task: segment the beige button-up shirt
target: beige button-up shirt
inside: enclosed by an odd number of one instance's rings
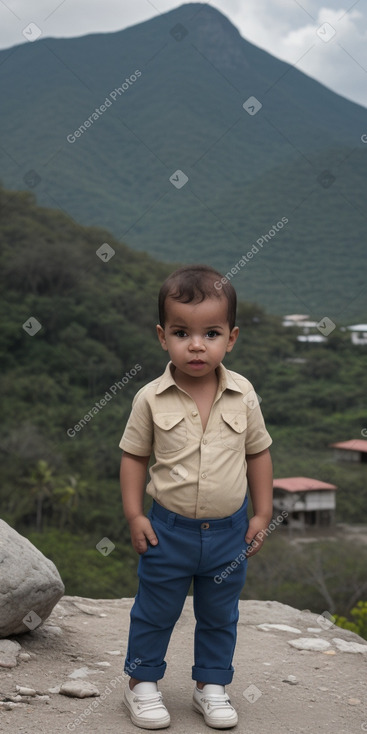
[[[266,429],[256,394],[250,382],[242,376],[225,368],[221,363],[217,369],[218,387],[205,431],[203,431],[200,415],[195,402],[174,380],[172,370],[173,364],[169,362],[163,374],[139,390],[134,399],[131,413],[119,445],[124,451],[139,456],[149,456],[154,451],[155,462],[151,469],[147,492],[160,504],[169,510],[191,518],[221,518],[231,515],[242,506],[247,490],[247,469],[246,454],[255,454],[269,447],[273,441]]]

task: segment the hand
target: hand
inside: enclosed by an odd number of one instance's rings
[[[250,520],[248,529],[245,536],[246,543],[251,544],[246,553],[246,557],[252,557],[260,550],[266,537],[265,529],[267,528],[271,518],[267,522],[267,518],[255,514]]]
[[[148,547],[148,542],[153,545],[158,545],[158,539],[148,518],[143,515],[139,515],[129,522],[132,544],[136,552],[140,555],[146,552]]]

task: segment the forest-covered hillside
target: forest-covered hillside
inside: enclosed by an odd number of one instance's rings
[[[83,224],[106,226],[118,239],[137,251],[146,251],[164,261],[199,260],[203,260],[227,272],[262,239],[263,246],[238,273],[235,285],[242,300],[256,301],[272,313],[309,313],[318,320],[326,315],[342,324],[366,321],[367,293],[363,276],[367,264],[365,203],[367,147],[361,139],[367,125],[367,111],[331,91],[299,71],[246,41],[225,16],[207,3],[189,3],[122,31],[68,39],[46,39],[0,51],[0,87],[3,106],[0,127],[0,166],[2,181],[10,189],[33,189],[40,204],[61,209]],[[278,231],[273,227],[284,218],[288,223]],[[173,175],[178,169],[186,176],[177,182]],[[315,44],[323,44],[315,32]]]
[[[60,212],[37,207],[31,194],[0,190],[1,297],[1,363],[2,418],[0,431],[1,469],[0,498],[1,516],[56,561],[69,593],[102,597],[134,594],[137,557],[130,547],[128,529],[122,515],[118,478],[120,455],[118,445],[136,390],[162,372],[167,358],[154,335],[157,318],[156,298],[160,284],[173,267],[131,250],[102,229],[84,228]],[[227,366],[248,376],[261,398],[263,412],[274,441],[272,451],[276,476],[307,475],[337,484],[337,521],[351,523],[367,522],[366,495],[366,465],[335,464],[329,444],[334,441],[359,437],[366,426],[365,384],[367,348],[351,346],[349,335],[335,328],[325,345],[299,344],[293,331],[282,327],[280,318],[267,315],[257,304],[241,303],[238,310],[239,340],[226,361]],[[300,571],[293,555],[291,570],[284,538],[270,539],[262,554],[264,574],[245,592],[294,603],[294,594],[302,593],[303,605],[316,608],[322,598],[312,579],[301,590],[297,581]],[[352,566],[346,583],[340,581],[340,569],[331,573],[335,553],[347,552],[345,543],[342,548],[324,551],[326,571],[335,581],[335,603],[339,612],[345,611],[357,585],[365,550],[352,548],[348,551]],[[95,546],[105,536],[117,547],[107,558],[102,557]],[[271,557],[276,552],[284,573],[270,578]]]

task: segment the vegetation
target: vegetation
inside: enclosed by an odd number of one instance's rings
[[[344,617],[338,616],[337,615],[335,621],[337,625],[345,629],[351,630],[362,637],[367,640],[367,601],[359,601],[356,606],[350,611],[353,621],[348,620]]]
[[[3,365],[0,380],[3,397],[0,434],[1,466],[0,499],[3,519],[25,535],[55,562],[66,584],[66,593],[100,597],[132,596],[136,591],[136,556],[131,548],[128,529],[122,514],[118,477],[120,454],[119,443],[135,391],[163,371],[167,356],[159,347],[155,333],[157,292],[161,282],[172,268],[123,246],[104,230],[79,226],[61,212],[38,208],[30,194],[0,190],[1,302],[2,327],[0,348]],[[295,331],[283,327],[279,318],[267,314],[257,304],[241,303],[238,310],[239,340],[226,361],[227,366],[248,376],[262,400],[262,407],[274,444],[272,450],[276,476],[307,475],[338,484],[337,522],[366,523],[366,464],[335,463],[329,445],[333,441],[360,437],[365,424],[365,383],[367,348],[352,346],[348,335],[337,328],[323,345],[297,343]],[[289,549],[290,539],[285,532],[269,538],[260,554],[250,562],[244,598],[269,598],[314,610],[347,615],[365,595],[363,575],[367,560],[365,546],[322,541]],[[106,263],[95,252],[107,241],[116,254]],[[95,546],[106,537],[116,546],[105,558]],[[27,331],[31,316],[42,326],[32,337]]]
[[[271,313],[309,313],[318,320],[326,315],[341,324],[366,321],[365,273],[367,253],[365,245],[366,147],[360,140],[365,126],[365,110],[246,41],[223,15],[205,3],[192,3],[121,32],[68,39],[41,39],[0,53],[2,97],[7,103],[0,124],[2,145],[1,174],[5,186],[15,189],[31,187],[41,205],[61,208],[82,224],[102,225],[135,250],[146,251],[165,261],[205,261],[227,272],[261,239],[267,238],[235,277],[235,286],[242,300],[258,302]],[[254,94],[263,106],[254,117],[243,110],[244,101]],[[178,191],[168,180],[177,169],[183,170],[190,180]],[[178,43],[170,32],[177,23],[183,24],[188,34]],[[109,104],[92,124],[87,120],[109,98]],[[69,255],[59,246],[53,268]],[[288,219],[286,226],[269,236],[282,217]],[[134,77],[127,90],[115,92],[129,76]],[[78,338],[77,326],[70,325],[69,340]],[[65,283],[72,287],[74,275],[68,272]],[[32,80],[31,90],[24,69]]]

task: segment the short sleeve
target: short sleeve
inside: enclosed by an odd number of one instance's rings
[[[144,391],[139,391],[133,400],[131,412],[119,445],[122,450],[137,456],[148,456],[152,453],[153,441],[153,425],[151,408]]]
[[[250,391],[244,396],[244,401],[247,408],[247,424],[246,447],[246,454],[254,454],[262,451],[269,447],[272,443],[271,437],[266,428],[264,420],[257,395],[250,383]]]

